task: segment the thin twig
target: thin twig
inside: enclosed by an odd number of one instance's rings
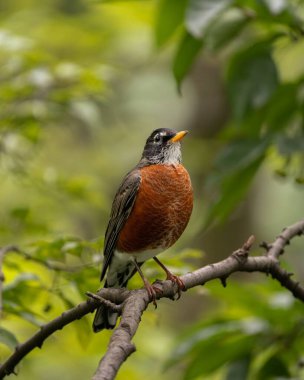
[[[22,250],[15,251],[23,256],[26,259],[41,265],[47,268],[47,269],[59,272],[64,272],[73,273],[78,272],[89,266],[95,266],[100,261],[97,261],[93,263],[73,265],[67,265],[63,263],[54,261],[44,260],[40,258],[33,256],[30,254]]]
[[[8,252],[14,252],[18,254],[25,259],[33,262],[39,264],[47,269],[59,272],[66,272],[73,273],[81,271],[84,268],[91,267],[95,266],[103,260],[101,259],[93,262],[74,265],[67,265],[61,262],[57,261],[52,261],[41,259],[43,258],[36,257],[23,250],[17,246],[13,245],[9,245],[0,249],[0,260],[5,255],[1,255],[2,250],[5,254]]]
[[[280,255],[282,255],[284,251],[284,247],[289,244],[290,241],[293,237],[298,236],[304,234],[304,220],[302,220],[284,229],[283,230],[282,232],[270,246],[269,250],[268,251],[268,256],[272,256],[274,258],[278,259]]]
[[[105,305],[105,306],[113,311],[120,313],[121,313],[122,307],[122,305],[117,305],[109,300],[102,297],[97,294],[92,293],[87,291],[85,294],[89,297],[97,301],[101,304]]]

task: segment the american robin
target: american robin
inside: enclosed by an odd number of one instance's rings
[[[176,283],[180,289],[184,289],[184,285],[180,278],[172,274],[155,256],[173,245],[182,234],[189,221],[193,206],[193,192],[189,175],[181,163],[181,140],[188,132],[163,128],[154,130],[147,140],[139,163],[124,178],[114,198],[110,218],[105,235],[104,254],[104,261],[101,276],[101,282],[107,273],[104,287],[122,288],[126,286],[130,278],[138,271],[142,279],[150,297],[155,304],[156,290],[144,276],[141,270],[141,266],[146,260],[153,258],[162,268],[166,272],[167,278]],[[93,324],[93,330],[97,332],[105,328],[110,329],[115,327],[118,315],[115,311],[108,309],[104,304],[97,309]]]

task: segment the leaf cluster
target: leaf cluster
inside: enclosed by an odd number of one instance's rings
[[[208,284],[208,290],[211,296],[219,302],[218,308],[200,322],[183,333],[175,344],[175,349],[171,354],[167,364],[168,368],[178,365],[182,369],[184,374],[182,378],[186,380],[218,378],[229,380],[234,379],[255,379],[259,380],[281,378],[301,378],[302,374],[301,357],[303,350],[303,307],[287,292],[282,290],[275,284],[271,282],[256,284],[241,284],[229,281],[224,293],[218,284]]]
[[[64,237],[49,241],[41,240],[29,245],[22,250],[12,248],[13,250],[6,253],[4,269],[6,280],[2,290],[4,317],[5,324],[0,330],[0,350],[1,356],[7,356],[8,349],[13,351],[19,342],[19,336],[25,321],[34,326],[40,326],[65,310],[73,307],[79,302],[83,300],[85,292],[89,289],[96,289],[100,272],[101,250],[103,244],[102,240],[86,241],[71,237]],[[91,325],[89,316],[72,325],[80,347],[85,347],[91,335]],[[18,327],[14,328],[14,320]]]
[[[303,66],[300,70],[294,60],[301,59],[301,54],[293,56],[293,62],[286,67],[284,63],[287,55],[303,46],[304,29],[303,6],[300,1],[286,0],[281,1],[271,0],[252,1],[224,0],[183,0],[177,2],[173,0],[160,0],[155,32],[157,46],[161,48],[170,42],[176,46],[172,67],[178,88],[181,92],[182,82],[194,63],[201,57],[215,56],[221,63],[226,90],[231,109],[230,120],[219,136],[225,144],[215,164],[215,170],[208,183],[208,191],[213,194],[212,205],[205,220],[207,225],[214,221],[223,222],[245,195],[255,175],[264,162],[269,163],[279,177],[288,177],[298,184],[304,183],[304,158],[303,154],[304,140],[304,100],[303,96],[304,76]]]

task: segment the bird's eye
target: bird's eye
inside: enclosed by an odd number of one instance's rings
[[[161,141],[161,137],[159,133],[155,135],[154,140],[155,143],[159,143]]]

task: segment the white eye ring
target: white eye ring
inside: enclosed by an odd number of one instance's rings
[[[161,141],[161,137],[159,133],[155,135],[154,138],[154,142],[159,143]]]

